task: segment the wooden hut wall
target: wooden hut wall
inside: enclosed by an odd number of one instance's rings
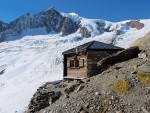
[[[87,71],[88,69],[87,74],[88,77],[98,74],[99,72],[100,74],[100,70],[97,66],[97,62],[109,55],[117,51],[100,51],[88,50],[87,55]]]
[[[67,76],[67,57],[68,56],[64,55],[63,60],[63,76]]]
[[[69,57],[67,57],[67,77],[87,77],[87,57],[84,55],[80,55],[76,57],[78,58],[76,59],[82,59],[84,62],[84,66],[82,67],[77,68],[73,68],[68,65],[70,65],[70,61],[75,58],[73,57],[75,56]]]

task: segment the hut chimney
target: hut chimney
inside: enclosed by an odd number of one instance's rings
[[[78,54],[78,50],[76,46],[76,54]]]

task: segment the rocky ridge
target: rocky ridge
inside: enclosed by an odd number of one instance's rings
[[[3,22],[0,22],[0,41],[4,41],[7,37],[11,36],[20,35],[22,32],[23,31],[28,29],[41,28],[45,27],[47,31],[47,33],[54,32],[62,32],[62,35],[67,35],[76,32],[78,28],[78,24],[70,19],[70,18],[62,16],[58,11],[53,8],[51,8],[46,11],[41,12],[37,14],[31,15],[33,14],[28,13],[7,24]]]
[[[45,89],[50,89],[55,92],[60,91],[62,95],[59,95],[59,99],[54,102],[51,104],[49,104],[46,108],[39,110],[33,112],[37,113],[149,113],[150,111],[150,105],[149,107],[150,99],[150,84],[144,85],[146,84],[142,84],[137,76],[137,73],[141,72],[145,73],[150,74],[149,70],[150,68],[150,57],[149,50],[144,51],[143,49],[138,55],[138,57],[129,60],[114,64],[100,74],[91,78],[80,81],[75,80],[73,81],[65,81],[55,84],[47,84],[42,88]],[[127,80],[129,84],[128,89],[125,94],[121,94],[115,91],[114,88],[114,81],[116,81],[117,80]],[[26,113],[30,113],[30,110],[26,112]],[[146,54],[146,56],[144,55],[142,54]]]

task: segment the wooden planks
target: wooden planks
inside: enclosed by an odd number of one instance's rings
[[[100,71],[98,67],[97,68],[97,63],[104,58],[113,53],[117,51],[95,51],[89,50],[87,53],[87,75],[90,76],[95,75],[99,73],[100,73]]]
[[[80,68],[70,68],[68,65],[67,68],[68,66],[67,71],[67,77],[87,77],[87,57],[84,55],[79,55],[78,54],[77,59],[83,59],[84,61],[84,66]],[[70,60],[74,58],[74,56],[70,57],[67,57],[67,65],[71,64],[70,63]]]

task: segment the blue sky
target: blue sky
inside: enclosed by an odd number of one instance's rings
[[[120,21],[131,19],[145,19],[150,18],[150,10],[149,6],[150,4],[150,0],[0,0],[0,5],[1,3],[0,10],[0,20],[4,21],[5,22],[9,22],[22,15],[28,12],[32,14],[37,13],[41,11],[45,10],[53,6],[58,10],[58,11],[67,13],[74,12],[84,17],[91,18],[103,19],[115,22]]]

